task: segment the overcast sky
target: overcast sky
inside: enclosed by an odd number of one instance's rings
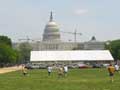
[[[96,36],[97,40],[103,41],[107,40],[111,40],[118,39],[120,38],[120,0],[0,0],[0,35],[6,35],[12,39],[12,41],[18,41],[18,39],[22,39],[26,38],[26,36],[33,39],[37,39],[42,38],[42,36],[45,26],[49,19],[50,10],[51,11],[53,11],[54,20],[59,24],[60,30],[60,31],[73,32],[76,27],[78,33],[79,32],[83,34],[81,36],[77,34],[77,41],[89,41],[92,36]],[[61,33],[62,40],[68,41],[70,38],[70,40],[74,40],[74,36],[69,34],[65,34]]]

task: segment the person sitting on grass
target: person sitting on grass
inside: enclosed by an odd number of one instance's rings
[[[113,78],[115,70],[114,66],[111,64],[110,64],[108,68],[110,79],[111,77],[111,82],[115,81],[113,79]]]

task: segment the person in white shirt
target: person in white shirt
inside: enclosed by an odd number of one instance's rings
[[[117,71],[119,71],[119,67],[116,63],[115,66],[115,71],[119,72]]]
[[[68,69],[67,65],[64,65],[64,76],[67,76],[68,70]]]
[[[48,66],[48,76],[50,76],[52,71],[52,66]]]

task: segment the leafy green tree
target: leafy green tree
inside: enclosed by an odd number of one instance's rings
[[[112,40],[114,41],[109,41],[109,44],[107,46],[106,44],[106,48],[110,50],[115,60],[119,60],[118,59],[120,60],[120,40]]]
[[[0,36],[0,43],[3,43],[10,46],[11,48],[12,46],[12,44],[11,39],[6,36]]]
[[[9,46],[5,44],[0,44],[0,62],[1,66],[9,63],[9,64],[12,63],[16,63],[18,58],[18,55],[15,50],[14,50]]]
[[[19,52],[18,51],[13,49],[12,46],[12,44],[11,39],[6,36],[0,36],[0,66],[2,66],[8,64],[16,64],[14,63],[18,62],[19,58]]]
[[[20,58],[23,64],[24,63],[31,61],[30,60],[30,52],[32,49],[31,45],[27,42],[23,42],[25,43],[21,43],[19,46]]]

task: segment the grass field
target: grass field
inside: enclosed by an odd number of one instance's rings
[[[66,77],[58,78],[57,73],[55,72],[53,72],[51,76],[48,76],[47,74],[47,70],[43,70],[41,69],[39,70],[32,70],[28,71],[29,73],[29,75],[27,76],[23,76],[21,72],[22,71],[13,72],[5,74],[1,74],[0,77],[0,90],[120,90],[120,75],[119,73],[115,73],[114,81],[113,83],[111,82],[110,81],[107,70],[105,69],[73,69],[69,70],[68,76]]]

